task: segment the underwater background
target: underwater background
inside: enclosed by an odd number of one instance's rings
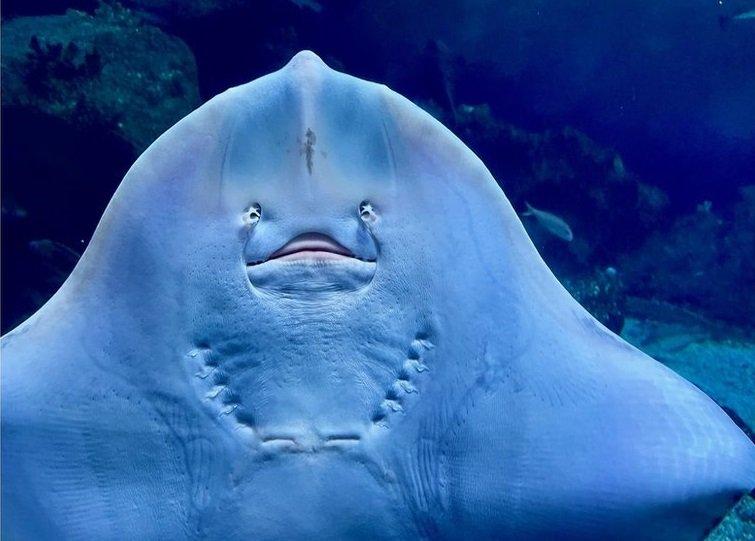
[[[313,49],[333,68],[388,85],[436,116],[478,154],[502,187],[549,266],[569,291],[605,325],[688,379],[716,400],[752,439],[755,418],[755,1],[615,0],[610,2],[551,0],[409,2],[394,0],[124,0],[120,3],[83,0],[5,0],[2,11],[2,333],[11,330],[43,304],[61,285],[84,249],[106,205],[130,165],[157,136],[214,94],[280,68],[300,49]],[[711,537],[736,539],[747,528],[755,532],[755,500],[750,496]]]

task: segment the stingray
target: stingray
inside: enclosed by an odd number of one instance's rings
[[[172,127],[135,162],[109,204],[90,243],[68,280],[38,312],[2,339],[2,529],[7,538],[155,539],[196,538],[224,539],[607,538],[679,539],[700,537],[736,498],[755,484],[755,447],[724,412],[700,390],[608,331],[571,298],[542,261],[509,202],[479,159],[435,119],[386,87],[333,71],[311,52],[301,52],[279,71],[222,93]]]

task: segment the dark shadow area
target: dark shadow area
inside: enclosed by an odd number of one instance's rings
[[[105,130],[92,125],[86,129],[73,129],[70,125],[52,117],[20,109],[3,109],[2,136],[3,225],[2,230],[2,333],[6,332],[27,317],[60,286],[76,261],[71,253],[80,254],[88,242],[112,194],[134,158],[132,148]]]

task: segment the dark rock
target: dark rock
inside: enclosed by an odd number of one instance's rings
[[[247,0],[124,0],[124,4],[146,16],[158,24],[164,24],[183,23],[198,20],[210,16],[220,15],[249,6],[256,7],[263,2],[256,2],[252,4]],[[317,13],[323,10],[323,5],[315,0],[288,0],[292,7]]]
[[[591,314],[608,328],[616,333],[620,333],[624,325],[625,311],[625,297],[623,289],[623,284],[617,270],[612,267],[604,269],[599,269],[590,274],[579,277],[563,278],[562,283],[577,301],[588,310]]]
[[[2,24],[2,108],[4,136],[2,148],[3,209],[2,218],[2,332],[6,332],[36,310],[58,287],[73,264],[57,258],[46,257],[35,239],[47,239],[78,252],[84,248],[114,190],[132,162],[154,139],[198,104],[197,77],[193,56],[183,42],[145,24],[127,10],[113,5],[101,5],[94,15],[70,10],[63,15],[14,18]],[[50,269],[50,260],[60,267]]]
[[[58,287],[51,282],[38,253],[29,250],[29,243],[37,239],[52,239],[80,251],[84,248],[115,188],[135,157],[134,148],[114,133],[97,126],[79,126],[47,114],[18,108],[5,108],[3,112],[3,128],[5,135],[2,148],[3,211],[0,247],[2,251],[2,332],[10,330],[38,308]]]
[[[2,45],[3,108],[23,108],[59,118],[77,127],[97,126],[112,132],[132,146],[135,154],[139,153],[167,128],[196,107],[199,101],[196,68],[192,54],[184,43],[143,22],[129,11],[116,5],[103,4],[93,15],[71,10],[64,15],[15,18],[3,24]]]
[[[639,249],[623,258],[621,265],[625,273],[628,292],[632,295],[660,300],[680,305],[707,316],[754,328],[755,296],[748,294],[755,289],[755,185],[741,189],[741,198],[729,216],[717,213],[708,202],[701,204],[694,213],[679,218],[670,228],[654,233]]]
[[[749,494],[744,495],[713,530],[708,535],[704,541],[738,541],[751,540],[755,539],[755,490]]]
[[[663,222],[663,211],[667,204],[666,196],[658,189],[644,184],[624,166],[622,159],[615,151],[600,146],[584,134],[569,127],[537,133],[523,130],[494,118],[487,106],[461,105],[456,116],[459,135],[482,159],[502,186],[515,208],[522,212],[526,203],[555,214],[568,223],[574,234],[574,241],[569,243],[549,235],[543,235],[526,225],[533,239],[546,260],[557,272],[578,273],[590,272],[595,266],[614,265],[618,256],[637,246]]]
[[[125,0],[123,4],[141,13],[155,18],[154,23],[164,23],[197,19],[228,11],[243,5],[246,0],[194,0],[190,1],[180,0]]]

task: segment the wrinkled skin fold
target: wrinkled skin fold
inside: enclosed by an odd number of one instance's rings
[[[333,71],[312,53],[302,52],[280,71],[221,94],[171,128],[137,160],[112,199],[87,250],[63,287],[40,311],[2,339],[2,530],[8,539],[332,539],[336,538],[697,539],[755,479],[754,446],[714,402],[692,385],[607,331],[567,294],[541,260],[503,193],[478,158],[439,123],[387,88]]]

